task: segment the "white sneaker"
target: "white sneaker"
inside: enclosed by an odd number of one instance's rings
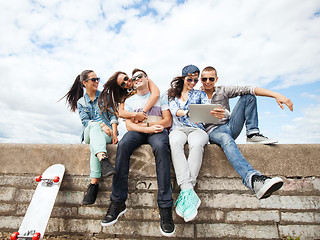
[[[258,199],[262,199],[270,197],[272,193],[280,189],[283,185],[283,181],[280,177],[276,177],[272,178],[262,175],[253,175],[252,178],[251,183],[252,181],[252,187],[255,194]]]
[[[274,144],[278,142],[278,141],[273,139],[269,139],[269,138],[262,135],[263,134],[256,133],[258,134],[255,134],[250,137],[247,136],[246,142],[249,144],[266,144],[266,145],[270,144]]]

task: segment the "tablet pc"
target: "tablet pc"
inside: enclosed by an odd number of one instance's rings
[[[189,118],[190,122],[207,123],[219,123],[220,121],[220,119],[215,117],[210,114],[210,111],[214,109],[215,108],[219,108],[222,106],[219,104],[190,104],[189,109]]]

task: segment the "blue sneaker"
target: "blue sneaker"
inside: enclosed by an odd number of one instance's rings
[[[175,203],[176,207],[175,210],[178,216],[179,216],[183,218],[184,218],[184,214],[183,214],[185,210],[185,205],[183,204],[184,200],[185,199],[187,194],[188,194],[188,190],[181,190],[176,202]]]
[[[188,189],[190,190],[184,190],[180,192],[178,199],[176,203],[176,212],[179,216],[184,218],[185,222],[187,222],[193,220],[197,215],[197,210],[201,203],[201,201],[193,189]]]
[[[190,189],[188,194],[187,197],[187,207],[184,212],[184,218],[185,222],[192,221],[197,215],[197,210],[199,207],[201,203],[201,201],[199,197],[197,195],[193,189]]]

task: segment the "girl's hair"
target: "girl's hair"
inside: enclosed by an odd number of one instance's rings
[[[119,113],[118,110],[119,103],[124,102],[125,99],[130,95],[130,91],[126,89],[120,87],[117,82],[117,79],[120,74],[124,74],[127,75],[126,73],[119,71],[112,75],[104,85],[101,93],[98,100],[99,108],[103,111],[105,110],[115,114],[118,118]]]
[[[91,70],[84,70],[81,74],[77,76],[72,86],[66,95],[59,100],[59,101],[66,97],[66,102],[67,102],[69,106],[71,111],[74,112],[77,108],[77,101],[83,96],[84,92],[83,87],[84,87],[82,82],[88,79],[88,74],[95,71]]]
[[[168,90],[168,95],[169,101],[173,100],[176,97],[180,98],[181,97],[181,93],[183,89],[184,83],[184,78],[186,78],[182,76],[178,76],[173,79],[170,84],[170,88]]]

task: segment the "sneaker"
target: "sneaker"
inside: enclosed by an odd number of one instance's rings
[[[162,235],[168,237],[172,236],[175,232],[175,227],[172,216],[172,208],[170,207],[168,208],[159,208],[160,216],[160,231]]]
[[[82,202],[83,205],[90,205],[95,203],[98,191],[99,185],[100,184],[91,184],[91,182],[88,186],[87,191]]]
[[[176,204],[176,212],[179,216],[184,218],[185,222],[188,222],[193,220],[197,215],[197,210],[199,207],[201,203],[201,201],[193,189],[188,189],[190,190],[182,190],[179,195],[178,199],[175,204]]]
[[[126,207],[125,202],[115,202],[112,199],[106,214],[101,223],[102,226],[110,226],[116,223],[119,217],[124,214],[127,210]]]
[[[269,138],[262,135],[263,134],[256,133],[258,134],[254,134],[247,136],[247,138],[246,142],[249,144],[266,144],[266,145],[270,144],[274,144],[278,142],[278,141],[273,139],[269,139]]]
[[[277,177],[272,178],[262,175],[253,175],[252,178],[252,184],[253,190],[255,194],[258,199],[264,199],[270,197],[272,193],[280,189],[283,185],[283,181],[281,178]]]
[[[188,191],[189,190],[181,190],[176,202],[175,201],[176,209],[175,207],[176,214],[182,218],[184,218],[183,213],[185,209],[185,205],[184,205],[181,203],[185,200],[182,200],[186,197],[183,195],[186,195]]]
[[[100,161],[101,165],[101,173],[102,177],[107,177],[112,175],[116,172],[114,167],[112,165],[107,157],[104,158]]]

